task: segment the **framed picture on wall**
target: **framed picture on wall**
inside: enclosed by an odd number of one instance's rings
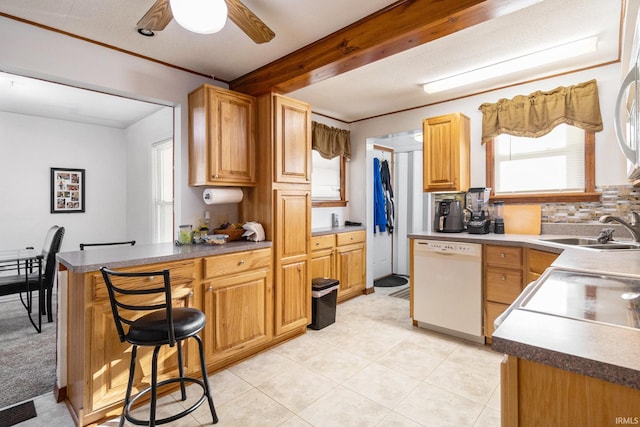
[[[55,168],[51,168],[51,213],[66,213],[85,212],[85,169]]]

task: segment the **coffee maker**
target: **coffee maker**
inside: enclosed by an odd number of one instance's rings
[[[464,231],[464,216],[460,201],[452,199],[447,199],[436,202],[433,227],[436,232],[445,232],[456,233]]]
[[[469,188],[466,197],[466,209],[472,214],[467,224],[467,231],[471,234],[489,234],[491,221],[488,209],[488,204],[490,193],[490,188],[480,187],[476,187],[474,188]]]

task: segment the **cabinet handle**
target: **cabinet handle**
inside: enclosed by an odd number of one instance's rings
[[[155,276],[149,276],[148,279],[149,281],[153,281],[155,278]]]
[[[240,260],[238,263],[238,265],[242,265],[246,262],[244,260]]]
[[[207,291],[212,291],[212,289],[213,289],[211,285],[207,288]]]
[[[504,281],[506,280],[506,276],[505,275],[501,275],[500,278],[503,282]]]
[[[194,296],[194,292],[192,291],[187,295],[191,298]]]
[[[215,176],[214,174],[214,179],[218,179],[219,177],[219,176],[217,173]]]
[[[315,246],[319,246],[319,242],[317,242],[316,241]]]
[[[505,258],[505,253],[500,253],[500,258]]]

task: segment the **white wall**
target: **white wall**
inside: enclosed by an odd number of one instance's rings
[[[201,217],[205,208],[201,195],[203,191],[188,187],[188,136],[187,132],[188,114],[188,93],[204,83],[218,83],[205,77],[182,71],[57,33],[6,18],[0,16],[0,69],[6,72],[58,82],[147,101],[151,101],[174,107],[175,175],[175,223],[197,223],[197,218]],[[67,214],[70,229],[76,226],[75,221],[82,221],[82,215],[73,217]],[[31,231],[26,230],[22,243]],[[43,233],[33,233],[33,239]],[[3,180],[8,178],[1,171]],[[235,205],[230,212],[237,212]],[[5,222],[2,216],[0,222]]]
[[[40,251],[48,227],[55,224],[66,227],[62,250],[77,250],[79,243],[88,239],[120,240],[125,234],[125,132],[120,129],[17,114],[0,112],[0,191],[2,203],[0,218],[0,247],[4,249],[18,248],[31,245]],[[50,167],[60,167],[85,169],[86,196],[85,213],[50,213]]]

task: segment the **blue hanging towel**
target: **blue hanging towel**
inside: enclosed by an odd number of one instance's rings
[[[378,227],[380,232],[386,231],[387,218],[386,217],[386,203],[380,172],[381,167],[379,158],[374,158],[373,170],[374,204],[374,233],[376,233],[376,227]]]

